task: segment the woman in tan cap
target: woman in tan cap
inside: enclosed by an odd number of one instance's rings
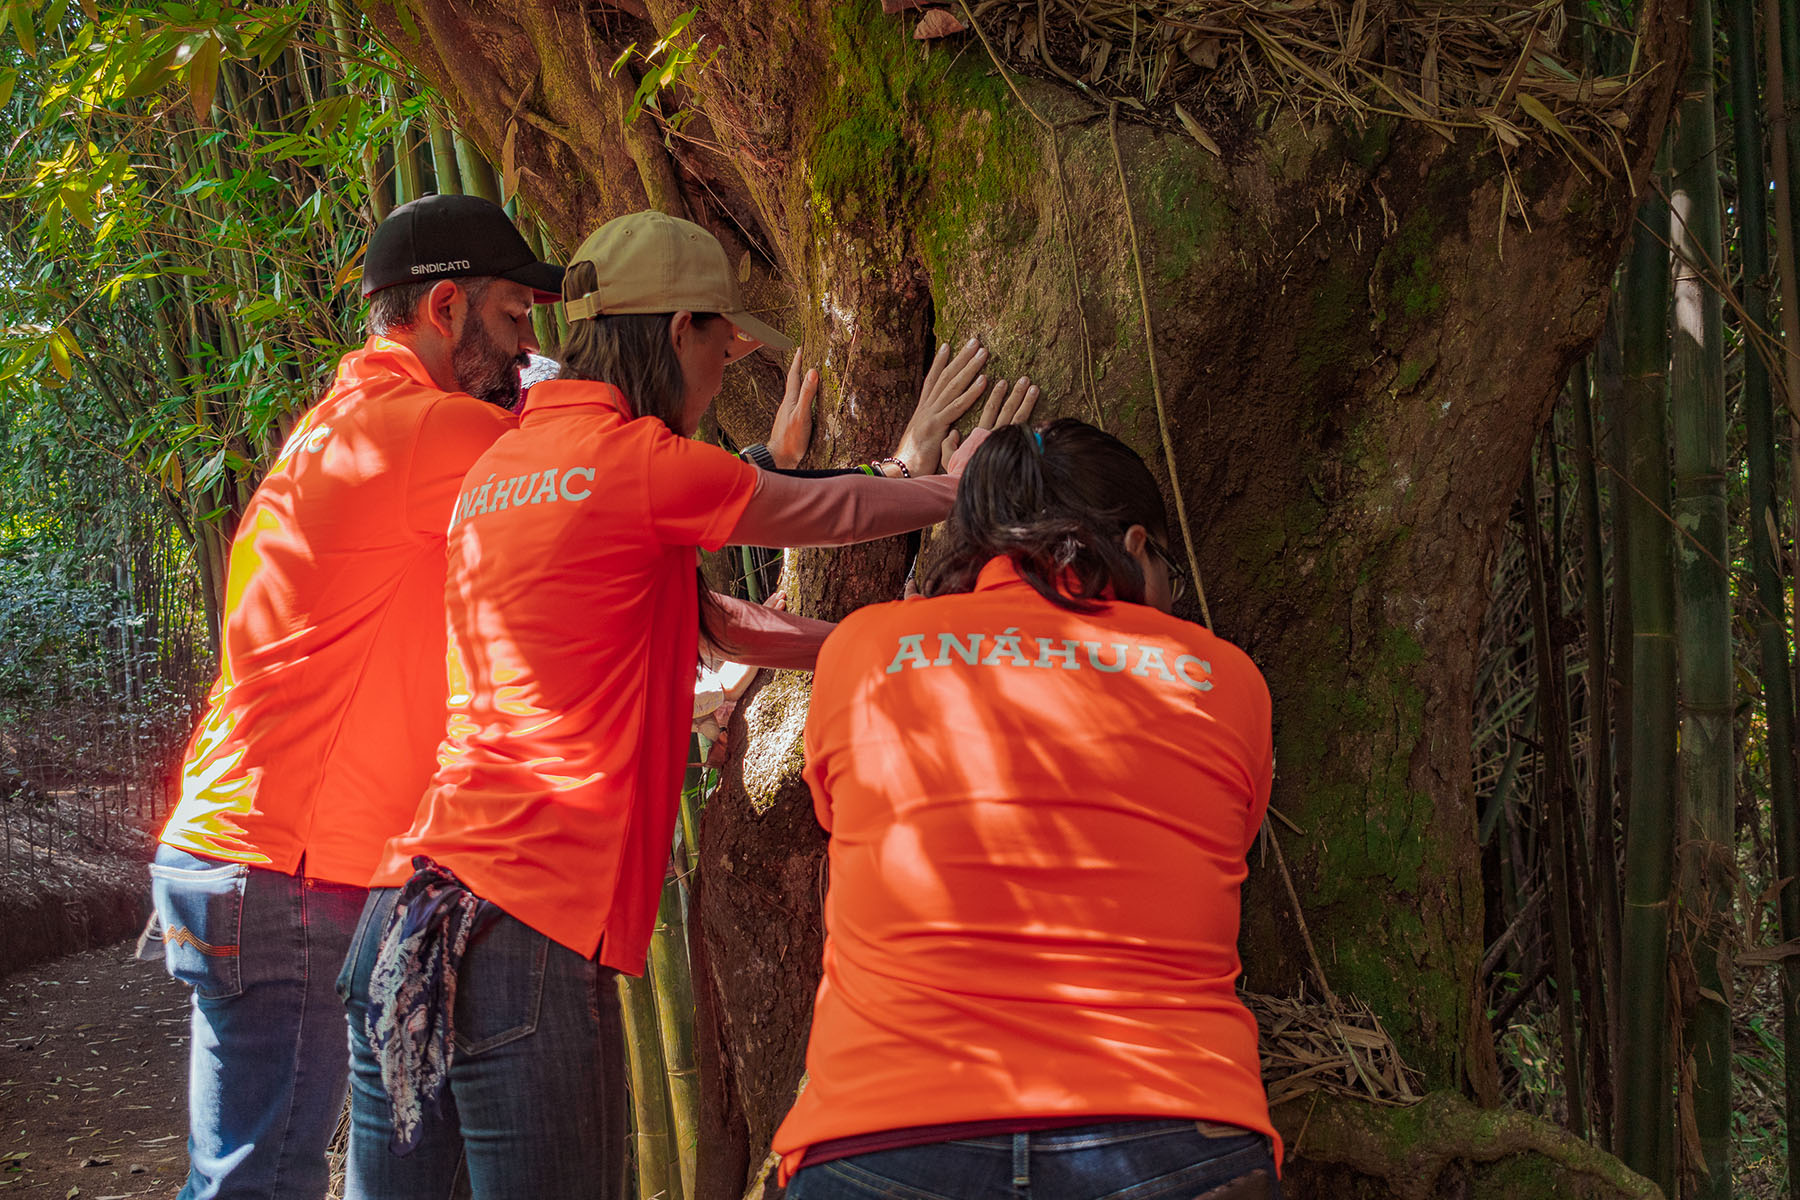
[[[726,366],[760,344],[787,349],[791,341],[746,311],[724,249],[700,226],[648,211],[610,221],[580,247],[564,280],[570,328],[559,378],[533,387],[516,430],[503,436],[471,470],[451,524],[448,550],[449,720],[435,776],[410,831],[389,841],[339,986],[350,1011],[354,1120],[346,1197],[446,1196],[463,1161],[476,1197],[615,1197],[624,1191],[626,1090],[615,972],[642,972],[675,821],[700,635],[736,660],[809,670],[831,625],[710,595],[697,583],[697,549],[737,543],[773,546],[846,544],[916,529],[947,516],[973,436],[939,477],[792,478],[767,472],[691,437],[718,391]]]

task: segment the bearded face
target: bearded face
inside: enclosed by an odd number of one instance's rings
[[[452,347],[452,370],[458,387],[477,398],[510,410],[518,403],[520,396],[520,371],[529,362],[529,355],[515,343],[510,350],[502,345],[488,328],[489,309],[488,296],[483,296],[480,302],[473,305],[459,337]]]

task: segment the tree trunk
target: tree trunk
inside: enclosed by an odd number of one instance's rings
[[[690,114],[654,155],[626,128],[606,71],[628,43],[649,46],[690,0],[579,4],[532,0],[506,12],[465,0],[415,0],[404,23],[384,0],[365,0],[384,37],[445,93],[463,128],[495,159],[510,121],[522,190],[564,245],[620,211],[668,202],[666,166],[690,215],[716,231],[748,275],[749,301],[801,340],[827,381],[810,464],[844,464],[887,451],[903,427],[934,342],[981,333],[1007,378],[1024,371],[1045,387],[1047,412],[1097,421],[1141,451],[1165,482],[1176,467],[1217,629],[1256,658],[1275,694],[1276,807],[1300,832],[1275,824],[1331,991],[1369,1004],[1429,1085],[1494,1102],[1498,1075],[1480,987],[1481,903],[1470,763],[1470,704],[1479,630],[1500,533],[1538,431],[1570,367],[1598,332],[1632,199],[1661,135],[1676,72],[1660,68],[1631,94],[1610,179],[1552,146],[1509,149],[1504,174],[1491,139],[1386,117],[1307,121],[1286,106],[1206,108],[1215,154],[1173,120],[1117,120],[1074,88],[996,69],[979,38],[920,44],[873,0],[706,0],[690,28],[718,55],[667,98]],[[781,675],[740,706],[735,758],[701,830],[702,1010],[718,1017],[699,1037],[708,1083],[699,1196],[737,1195],[795,1092],[819,959],[824,844],[799,777],[806,679]],[[1243,956],[1252,990],[1319,993],[1282,881],[1255,854],[1244,900]],[[789,606],[826,618],[899,594],[908,556],[901,540],[839,552],[798,554]],[[743,442],[761,437],[780,394],[776,365],[745,371],[718,407],[720,423]],[[1638,62],[1679,65],[1684,0],[1643,6]],[[1165,412],[1173,465],[1158,432]]]

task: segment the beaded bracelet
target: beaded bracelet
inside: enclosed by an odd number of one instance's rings
[[[883,464],[892,463],[899,467],[903,478],[910,479],[911,473],[904,461],[897,457],[889,456],[874,461],[871,465],[878,470]]]

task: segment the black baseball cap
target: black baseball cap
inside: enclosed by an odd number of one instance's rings
[[[449,278],[489,276],[507,279],[533,288],[539,302],[559,301],[564,268],[539,261],[504,210],[492,202],[473,195],[428,195],[395,208],[376,230],[369,243],[363,264],[362,293],[365,297],[391,286]]]

